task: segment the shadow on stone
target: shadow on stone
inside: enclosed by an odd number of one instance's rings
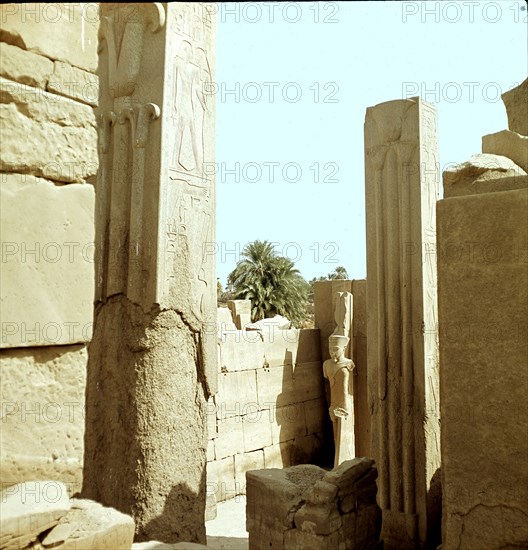
[[[141,536],[136,538],[137,541],[159,540],[172,543],[179,542],[193,542],[206,545],[205,524],[204,518],[205,508],[205,502],[199,506],[201,513],[201,527],[194,525],[190,529],[188,521],[182,522],[178,521],[182,510],[196,511],[198,495],[194,492],[190,490],[186,484],[178,484],[172,488],[166,500],[166,503],[162,514],[146,524],[141,531]],[[204,486],[200,493],[205,493],[205,471],[201,482]]]

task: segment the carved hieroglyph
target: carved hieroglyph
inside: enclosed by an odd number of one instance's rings
[[[203,168],[214,161],[214,97],[207,93],[214,78],[214,5],[197,3],[102,4],[99,40],[99,144],[100,166],[96,191],[96,308],[94,336],[90,349],[87,384],[84,495],[134,516],[138,540],[205,541],[203,515],[205,504],[206,401],[216,390],[217,355],[215,258],[213,254],[215,193],[213,176]]]
[[[439,176],[435,108],[417,98],[408,100],[389,101],[367,109],[365,123],[365,168],[366,190],[368,349],[369,403],[372,413],[372,453],[379,470],[379,502],[384,514],[383,529],[387,548],[412,548],[423,545],[435,522],[434,486],[431,481],[440,464],[439,429],[438,363],[435,234],[435,204],[438,196]]]

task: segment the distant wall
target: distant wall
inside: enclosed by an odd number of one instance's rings
[[[60,479],[70,484],[73,492],[81,486],[84,421],[83,408],[87,352],[85,345],[91,337],[93,299],[94,179],[98,167],[96,122],[93,108],[98,100],[98,81],[96,76],[98,12],[97,4],[49,4],[7,4],[0,7],[0,119],[1,128],[0,173],[2,261],[1,266],[1,418],[2,440],[0,466],[4,485],[32,479]]]
[[[218,502],[245,493],[245,472],[250,469],[281,468],[302,463],[318,464],[321,460],[323,425],[327,410],[324,392],[319,331],[313,329],[270,329],[262,332],[234,330],[222,335],[219,348],[219,393],[209,402],[209,438],[207,476],[208,494],[214,493]]]

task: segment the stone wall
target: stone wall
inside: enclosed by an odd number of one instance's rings
[[[97,4],[8,4],[0,7],[0,115],[1,122],[0,189],[2,209],[1,318],[1,389],[2,447],[0,465],[4,486],[31,479],[60,479],[69,483],[72,493],[80,488],[81,474],[85,372],[87,355],[85,345],[91,337],[93,298],[93,236],[94,180],[98,165],[96,123],[93,109],[98,99],[97,60]]]
[[[525,163],[528,158],[528,128],[526,124],[528,82],[502,96],[508,111],[509,130],[483,137],[483,153],[444,173],[444,199],[437,203],[438,237],[438,275],[442,460],[443,550],[463,548],[526,548],[528,537],[528,411],[526,397],[528,390],[528,227],[526,214],[528,207],[528,176],[520,173],[516,176],[496,169],[498,165],[514,159],[518,150],[522,150]],[[481,160],[486,160],[485,166],[476,171],[475,166]],[[508,141],[497,147],[506,134]],[[492,136],[499,137],[493,146]]]
[[[327,412],[324,391],[319,333],[317,329],[297,329],[283,330],[270,328],[261,332],[233,330],[223,334],[220,341],[219,380],[219,392],[208,402],[209,435],[207,477],[208,495],[214,494],[219,502],[245,493],[245,474],[247,470],[265,468],[281,468],[300,463],[317,463],[321,460],[323,427]]]

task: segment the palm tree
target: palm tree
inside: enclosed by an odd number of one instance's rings
[[[346,270],[347,269],[342,266],[337,266],[332,273],[329,273],[327,278],[331,280],[342,279],[348,279],[348,274]]]
[[[295,324],[300,324],[305,316],[309,285],[302,277],[291,260],[277,255],[272,244],[267,241],[257,240],[246,245],[242,253],[242,258],[228,277],[228,284],[237,299],[249,299],[252,303],[252,317],[254,321],[279,314],[288,318]]]

